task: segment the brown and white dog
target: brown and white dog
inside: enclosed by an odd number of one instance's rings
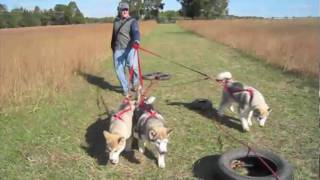
[[[154,97],[149,97],[148,99],[143,101],[136,109],[134,119],[134,133],[138,140],[139,151],[144,154],[146,142],[150,142],[152,144],[156,146],[158,156],[157,160],[159,168],[165,168],[165,155],[167,152],[167,145],[169,141],[169,137],[172,130],[168,129],[165,125],[165,121],[163,117],[158,112],[154,110],[152,104],[155,99]]]
[[[125,149],[125,151],[129,151],[131,150],[132,140],[132,121],[133,115],[135,108],[135,101],[133,101],[128,98],[126,98],[122,103],[120,106],[118,111],[112,116],[109,131],[103,131],[104,136],[106,140],[106,149],[109,154],[109,159],[112,164],[117,164],[119,161],[119,156],[121,152]]]
[[[252,122],[251,119],[252,115],[256,118],[260,126],[264,126],[267,119],[271,110],[267,104],[263,96],[259,91],[254,88],[232,80],[232,76],[230,72],[222,72],[217,75],[216,81],[222,85],[224,89],[223,90],[222,97],[218,111],[218,116],[223,116],[225,107],[229,107],[231,111],[234,111],[232,104],[237,102],[238,106],[238,110],[243,129],[246,131],[250,131],[249,126],[252,126]]]

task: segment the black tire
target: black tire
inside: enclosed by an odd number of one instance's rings
[[[152,72],[154,73],[150,73],[143,75],[143,79],[148,80],[169,80],[171,78],[170,74],[159,72]]]
[[[154,75],[153,73],[147,73],[149,74],[144,74],[143,77],[144,80],[153,80],[155,76]]]
[[[248,148],[239,148],[227,152],[221,155],[218,161],[216,172],[215,174],[216,180],[274,180],[276,179],[272,174],[262,163],[252,151],[248,154]],[[256,153],[263,158],[270,167],[275,170],[276,173],[280,180],[293,180],[294,178],[293,174],[293,170],[290,164],[285,160],[280,157],[269,151],[263,150],[256,150]],[[246,163],[246,164],[251,163],[251,167],[247,168],[249,174],[245,175],[242,175],[230,167],[232,160],[240,160]]]

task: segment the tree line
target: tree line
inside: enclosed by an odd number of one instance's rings
[[[182,8],[176,13],[180,16],[191,18],[217,18],[228,15],[228,0],[177,0],[181,5]],[[122,0],[122,2],[127,2],[130,6],[130,13],[134,16],[143,19],[158,19],[160,14],[163,18],[163,15],[171,17],[174,12],[170,11],[166,12],[160,12],[164,9],[165,3],[163,3],[163,0]]]
[[[182,6],[181,13],[184,17],[197,18],[207,18],[209,19],[214,18],[218,18],[229,15],[228,14],[228,0],[177,0],[181,5]]]
[[[79,9],[75,1],[71,1],[68,5],[58,4],[52,9],[46,10],[41,10],[37,5],[33,10],[29,10],[22,8],[16,8],[9,11],[5,5],[0,3],[0,28],[11,28],[18,27],[56,25],[63,25],[74,24],[91,23],[112,22],[115,17],[93,18],[85,18],[83,14]],[[159,21],[171,21],[179,17],[196,18],[218,18],[228,16],[228,0],[177,0],[181,5],[181,9],[177,11],[163,11],[165,4],[162,0],[123,0],[120,2],[127,2],[130,7],[130,12],[131,16],[144,20],[155,19]]]
[[[85,19],[82,13],[79,9],[77,5],[73,0],[68,5],[58,4],[52,9],[46,10],[41,10],[37,5],[33,10],[29,10],[22,8],[17,8],[10,10],[9,12],[5,4],[0,4],[0,28],[11,28],[20,27],[37,26],[56,25],[79,24],[85,23]]]

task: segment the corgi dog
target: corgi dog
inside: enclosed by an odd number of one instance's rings
[[[132,140],[132,121],[133,115],[135,108],[135,101],[133,101],[128,98],[126,98],[122,103],[120,106],[118,111],[112,116],[109,129],[108,131],[103,131],[103,134],[106,140],[106,151],[108,152],[109,156],[109,161],[113,164],[117,164],[119,161],[119,157],[120,153],[124,150],[126,151],[130,151],[131,150]]]
[[[223,116],[225,107],[229,107],[231,111],[235,111],[232,105],[234,103],[238,104],[238,110],[242,126],[245,131],[250,131],[250,126],[252,126],[252,122],[251,119],[253,115],[256,118],[260,126],[264,126],[267,119],[271,111],[265,100],[263,95],[259,91],[254,88],[232,80],[232,76],[230,72],[224,72],[217,75],[216,81],[222,85],[223,87],[222,97],[218,111],[218,115]]]
[[[155,99],[154,97],[150,97],[146,100],[143,100],[137,108],[136,107],[134,118],[134,131],[135,136],[138,140],[139,152],[144,153],[146,144],[148,142],[156,146],[157,153],[158,157],[157,158],[158,167],[165,168],[165,155],[167,152],[167,145],[169,141],[169,137],[172,131],[165,126],[165,121],[163,117],[156,111],[152,105]]]

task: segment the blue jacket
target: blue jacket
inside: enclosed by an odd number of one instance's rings
[[[130,17],[125,19],[121,19],[120,17],[117,17],[114,22],[113,25],[113,31],[111,43],[111,47],[113,51],[119,49],[124,49],[131,48],[134,42],[140,42],[140,34],[138,21],[135,19]]]

